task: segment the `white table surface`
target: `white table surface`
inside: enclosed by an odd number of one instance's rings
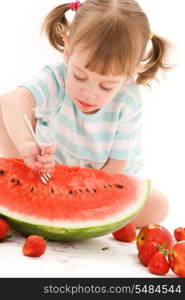
[[[139,261],[137,257],[137,250],[135,242],[127,243],[116,241],[111,234],[106,235],[102,237],[75,242],[55,242],[47,241],[47,248],[45,253],[41,257],[35,258],[27,257],[22,254],[22,247],[26,238],[18,233],[14,233],[12,237],[6,241],[0,244],[0,278],[8,277],[7,278],[13,277],[15,278],[22,277],[34,277],[48,277],[52,278],[56,277],[60,278],[73,277],[77,278],[84,277],[119,277],[123,278],[134,277],[139,277],[143,278],[150,277],[160,277],[160,276],[152,274]],[[177,277],[171,270],[163,277],[172,278]],[[105,247],[109,247],[106,251],[101,249]]]

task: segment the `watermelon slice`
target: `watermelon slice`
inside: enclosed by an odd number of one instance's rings
[[[110,175],[103,171],[99,170],[61,165],[56,165],[52,173],[52,179],[45,186],[40,179],[39,173],[28,168],[21,159],[11,158],[0,158],[0,215],[7,219],[15,230],[28,234],[38,234],[50,240],[55,240],[68,241],[85,239],[100,236],[114,231],[125,225],[135,218],[145,203],[148,197],[150,181],[139,177],[121,174]]]

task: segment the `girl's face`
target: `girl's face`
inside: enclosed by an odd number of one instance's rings
[[[85,68],[88,56],[88,51],[74,50],[73,54],[67,59],[67,54],[68,53],[64,52],[64,57],[67,64],[67,73],[66,86],[67,92],[70,97],[74,103],[79,109],[85,113],[90,114],[94,113],[105,105],[111,102],[113,98],[122,86],[127,83],[125,78],[122,76],[104,76],[99,74],[95,72],[92,72]]]

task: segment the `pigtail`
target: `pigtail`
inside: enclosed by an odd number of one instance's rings
[[[55,8],[51,11],[49,13],[44,20],[42,25],[41,32],[45,31],[46,35],[49,40],[50,43],[53,47],[61,52],[63,52],[64,48],[64,41],[63,36],[68,33],[69,27],[69,23],[65,16],[65,13],[70,9],[70,5],[69,3],[67,4],[59,5],[59,6]]]
[[[138,77],[137,78],[137,83],[140,84],[149,85],[147,82],[151,80],[156,78],[156,75],[160,68],[164,71],[169,71],[172,67],[166,63],[168,55],[169,48],[172,46],[169,41],[165,40],[164,38],[160,37],[157,35],[153,35],[153,38],[151,39],[152,45],[153,46],[146,58],[142,59],[142,64],[144,61],[144,71],[139,73]]]

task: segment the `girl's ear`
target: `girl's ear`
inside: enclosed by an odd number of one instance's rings
[[[69,51],[69,45],[68,47],[69,43],[69,34],[68,36],[67,34],[63,36],[64,44],[64,50],[63,54],[65,63],[67,63]]]

